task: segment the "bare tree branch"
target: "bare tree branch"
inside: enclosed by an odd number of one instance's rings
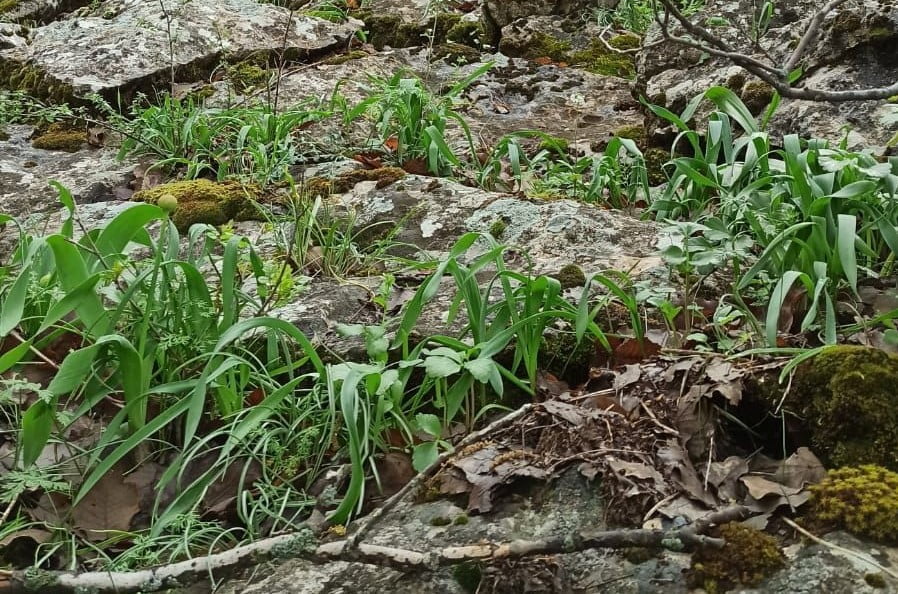
[[[733,506],[710,514],[684,527],[674,530],[628,529],[596,532],[580,531],[536,541],[517,540],[505,543],[482,543],[445,547],[425,552],[361,543],[354,544],[349,539],[317,545],[310,530],[277,536],[219,553],[148,570],[129,572],[90,572],[80,573],[24,570],[0,571],[0,594],[16,594],[37,591],[47,594],[67,594],[88,591],[94,594],[152,592],[174,587],[182,587],[217,572],[228,571],[274,558],[301,558],[317,563],[336,561],[354,561],[411,572],[428,571],[469,561],[485,562],[539,555],[567,553],[599,548],[618,549],[640,547],[679,550],[706,547],[722,547],[726,541],[702,535],[712,526],[742,519],[749,515],[749,510],[742,506]]]
[[[898,82],[882,87],[842,90],[831,90],[793,85],[789,78],[791,72],[795,70],[814,42],[818,40],[825,19],[831,12],[849,0],[831,0],[812,16],[799,42],[789,57],[781,64],[776,64],[768,53],[764,51],[767,61],[736,51],[725,41],[705,28],[691,21],[680,9],[675,0],[658,0],[663,8],[655,12],[655,20],[664,38],[672,42],[695,48],[734,63],[769,84],[784,98],[825,102],[881,100],[898,94]],[[673,18],[690,37],[680,36],[671,32],[669,17]]]

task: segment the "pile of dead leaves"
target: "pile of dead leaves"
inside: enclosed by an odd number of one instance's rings
[[[458,452],[431,481],[429,490],[448,496],[467,496],[467,509],[473,513],[489,512],[502,494],[525,482],[552,480],[572,464],[588,479],[596,479],[606,499],[607,520],[617,524],[655,526],[665,518],[692,520],[733,503],[744,504],[759,515],[758,524],[780,506],[799,507],[809,499],[808,485],[819,481],[825,472],[822,465],[810,450],[801,446],[777,459],[764,455],[762,447],[731,438],[726,430],[737,417],[747,382],[756,383],[759,377],[774,377],[782,362],[736,363],[712,356],[700,355],[674,358],[660,357],[612,370],[593,371],[590,381],[576,389],[546,373],[541,377],[539,404],[510,426]]]

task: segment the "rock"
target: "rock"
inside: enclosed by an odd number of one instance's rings
[[[535,16],[553,16],[560,17],[581,16],[597,8],[613,8],[618,4],[618,0],[484,0],[482,8],[487,31],[497,33],[504,27],[517,20]]]
[[[415,504],[407,498],[384,518],[365,541],[374,544],[420,551],[485,541],[500,542],[517,539],[541,539],[586,527],[603,529],[603,504],[596,487],[570,470],[549,487],[508,497],[496,512],[486,515],[465,515],[464,510],[446,500]],[[676,594],[685,593],[687,589],[678,578],[681,570],[688,565],[688,556],[672,554],[654,563],[632,564],[621,555],[604,551],[588,551],[542,559],[530,559],[484,571],[485,584],[501,585],[496,591],[488,587],[484,591],[587,592],[603,591],[601,584],[613,582],[615,591],[626,594],[638,592]],[[435,571],[402,573],[377,566],[340,562],[317,566],[304,561],[289,560],[246,581],[226,584],[221,592],[226,594],[276,592],[287,594],[348,593],[361,594],[389,592],[399,594],[462,594],[468,591],[459,582],[460,573],[444,567]]]
[[[16,24],[0,22],[0,50],[25,47],[26,41],[24,37],[25,33],[22,27]]]
[[[45,22],[53,19],[63,13],[71,11],[90,4],[92,0],[6,0],[6,2],[0,2],[0,19],[15,21]]]
[[[358,226],[402,223],[395,240],[432,253],[446,252],[464,234],[470,231],[488,233],[496,220],[503,220],[506,225],[502,238],[503,243],[525,250],[532,261],[534,274],[553,274],[573,261],[588,275],[607,269],[630,270],[632,275],[639,275],[661,264],[654,250],[658,237],[658,226],[651,222],[639,221],[622,213],[571,200],[542,201],[489,192],[443,179],[409,175],[389,186],[377,189],[377,182],[361,182],[347,193],[333,197],[338,204],[355,212]]]
[[[821,36],[801,62],[805,73],[800,82],[811,88],[838,90],[886,86],[898,79],[898,11],[893,8],[892,0],[881,2],[870,0],[857,7],[841,7],[828,16],[824,23]],[[766,98],[755,93],[764,85],[724,58],[702,56],[698,50],[671,42],[663,42],[642,53],[637,62],[637,88],[651,101],[679,113],[690,99],[714,85],[726,86],[742,97],[756,115],[764,111],[772,93],[768,86]],[[848,129],[848,149],[858,150],[862,148],[882,153],[898,127],[895,123],[887,125],[882,121],[887,109],[884,101],[850,102],[835,104],[784,99],[769,124],[768,130],[776,142],[786,134],[798,133],[801,137],[841,141]],[[804,0],[793,4],[777,6],[765,39],[768,52],[777,63],[784,62],[805,29],[818,4]],[[744,1],[707,4],[705,11],[708,15],[719,15],[736,22],[752,11]],[[713,31],[735,47],[746,46],[730,27],[718,27]],[[666,126],[654,132],[655,139],[664,142],[669,139],[671,129]],[[648,44],[662,41],[657,26],[645,37]],[[700,111],[696,121],[701,123],[703,116]]]
[[[368,34],[367,41],[379,50],[385,47],[397,48],[438,45],[448,41],[478,47],[482,45],[483,26],[480,22],[480,10],[476,6],[465,14],[448,4],[435,7],[430,0],[373,0],[366,3],[363,10],[357,13],[358,17],[364,21]]]
[[[223,53],[240,56],[255,52],[275,52],[285,48],[289,56],[319,53],[346,42],[361,25],[358,21],[335,23],[294,13],[288,35],[285,31],[290,13],[287,9],[250,0],[223,0],[219,2],[168,2],[167,17],[158,3],[139,0],[110,0],[97,7],[96,16],[77,17],[50,23],[32,31],[29,46],[0,51],[0,79],[8,78],[10,86],[21,87],[30,92],[52,95],[68,90],[76,95],[92,92],[106,93],[111,97],[114,92],[167,87],[173,66],[177,78],[201,79],[214,67]],[[173,45],[169,47],[169,18]]]
[[[55,211],[58,207],[56,192],[47,184],[51,180],[56,180],[71,191],[77,203],[85,204],[115,200],[114,188],[126,185],[130,178],[135,164],[131,161],[119,162],[113,149],[83,148],[72,153],[37,149],[29,142],[34,128],[24,125],[13,125],[6,128],[10,139],[0,142],[0,212],[21,218],[30,215]]]

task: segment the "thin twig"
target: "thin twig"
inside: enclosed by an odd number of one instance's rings
[[[781,517],[783,521],[806,537],[819,544],[853,557],[873,566],[894,578],[898,579],[898,573],[879,564],[872,558],[857,551],[849,549],[828,541],[816,536],[787,517]]]

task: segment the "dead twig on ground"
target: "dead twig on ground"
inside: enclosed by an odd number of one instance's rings
[[[31,570],[0,571],[0,594],[24,593],[37,590],[49,594],[65,594],[87,591],[101,594],[114,592],[118,594],[157,591],[194,582],[216,572],[227,572],[272,558],[301,558],[317,563],[336,561],[353,561],[406,571],[427,571],[468,561],[486,562],[538,555],[566,553],[598,548],[664,548],[676,550],[724,546],[724,540],[703,535],[710,527],[747,517],[750,511],[743,506],[732,506],[699,519],[687,526],[674,530],[627,529],[595,532],[581,531],[536,541],[521,540],[504,543],[482,543],[448,547],[422,552],[357,542],[347,539],[317,545],[310,529],[270,538],[204,557],[146,570],[131,572],[92,572],[80,573]]]

